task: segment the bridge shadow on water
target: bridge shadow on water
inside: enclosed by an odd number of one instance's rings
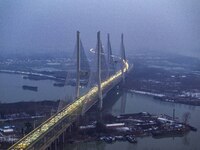
[[[81,117],[80,122],[77,124],[87,125],[87,123],[90,123],[95,121],[99,121],[104,122],[104,119],[108,121],[109,116],[113,115],[112,114],[112,108],[117,102],[121,100],[121,108],[120,113],[122,113],[123,114],[125,109],[126,103],[126,99],[122,99],[124,98],[124,94],[126,93],[121,84],[120,84],[114,88],[110,91],[109,91],[103,100],[103,107],[102,111],[99,111],[99,103],[97,103],[88,111],[87,111],[85,115]],[[65,150],[69,149],[72,150],[84,150],[89,149],[94,150],[92,149],[101,150],[105,149],[106,145],[106,143],[102,143],[101,141],[93,141],[91,142],[80,142],[72,144],[65,144],[60,147],[60,149]]]
[[[118,85],[110,91],[107,94],[103,100],[103,107],[101,111],[99,109],[99,103],[97,103],[84,115],[87,117],[88,117],[93,120],[96,120],[103,116],[110,115],[112,114],[112,109],[113,107],[120,99],[122,96],[121,107],[120,113],[123,114],[125,110],[126,99],[122,99],[124,98],[125,90],[121,84]]]

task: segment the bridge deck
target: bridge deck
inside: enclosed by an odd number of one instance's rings
[[[54,126],[60,123],[60,121],[68,116],[72,115],[77,114],[77,110],[82,109],[84,103],[89,103],[92,97],[96,96],[98,92],[98,87],[96,86],[92,88],[87,92],[87,93],[67,106],[59,112],[54,115],[47,120],[31,132],[25,136],[20,140],[13,145],[13,146],[8,149],[11,150],[19,150],[30,149],[37,141],[39,139],[43,136],[47,134]],[[114,82],[121,77],[122,73],[121,69],[120,71],[116,72],[116,74],[110,77],[106,80],[101,83],[102,90],[109,86],[112,82]],[[123,72],[124,71],[125,73],[128,69],[129,68],[129,64],[128,63],[124,61],[125,65]]]

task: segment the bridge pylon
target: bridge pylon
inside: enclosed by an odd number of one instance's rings
[[[77,69],[76,67],[77,71],[76,76],[77,74],[76,81],[76,98],[79,98],[80,94],[80,56],[81,58],[80,53],[80,33],[81,32],[77,31],[77,42],[76,40],[77,44],[76,42],[77,46],[76,48],[78,49],[76,49],[77,53],[76,60],[77,58],[77,67],[76,65]]]
[[[112,49],[110,39],[110,35],[108,32],[107,37],[107,55],[108,69],[108,77],[112,75],[114,71],[114,62],[112,54]]]
[[[125,79],[126,71],[125,73],[123,67],[124,69],[124,63],[126,60],[125,50],[124,43],[124,36],[122,32],[121,37],[121,45],[120,49],[121,55],[121,65],[122,77],[123,85],[125,81]]]
[[[100,37],[100,31],[98,31],[97,34],[97,66],[98,80],[98,91],[99,105],[99,109],[102,110],[103,102],[102,94],[101,81],[101,50],[102,52],[101,48],[102,48]]]

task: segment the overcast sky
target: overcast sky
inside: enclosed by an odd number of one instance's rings
[[[190,53],[197,55],[200,55],[200,0],[0,0],[0,51],[7,51],[11,52],[18,51],[35,52],[40,51],[44,52],[55,51],[74,51],[75,37],[76,30],[80,30],[83,43],[86,50],[96,45],[96,32],[101,29],[101,36],[103,43],[106,43],[106,33],[111,33],[111,41],[114,49],[118,51],[120,42],[120,34],[122,31],[125,35],[125,41],[127,52],[131,53],[132,51],[141,50],[173,51],[179,52]]]

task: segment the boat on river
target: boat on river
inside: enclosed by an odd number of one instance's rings
[[[36,86],[23,85],[23,87],[22,85],[23,90],[27,90],[36,91],[37,92],[38,91],[38,87]]]

